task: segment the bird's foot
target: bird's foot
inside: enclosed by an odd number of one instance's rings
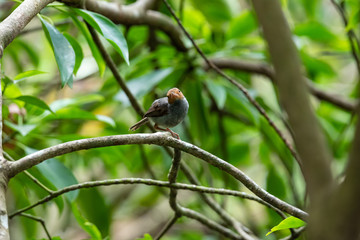
[[[180,140],[180,138],[178,134],[168,128],[166,128],[166,131],[170,132],[172,136],[172,137],[176,138]]]
[[[178,134],[174,132],[170,129],[169,128],[163,129],[165,128],[161,128],[156,124],[155,123],[154,128],[158,130],[170,132],[172,136],[172,137],[176,138],[180,140],[180,138]]]

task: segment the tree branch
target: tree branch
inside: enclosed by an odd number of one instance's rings
[[[326,145],[325,139],[319,125],[314,112],[310,104],[308,91],[300,69],[301,64],[297,52],[295,45],[292,41],[291,34],[280,6],[279,1],[253,0],[253,4],[260,23],[263,29],[264,36],[268,44],[270,53],[275,70],[275,78],[279,91],[280,99],[289,117],[289,122],[294,133],[294,138],[296,146],[303,163],[303,172],[309,192],[310,198],[313,200],[324,197],[323,193],[329,190],[333,184],[333,180],[330,165],[330,154]]]
[[[85,139],[77,140],[64,143],[42,150],[26,156],[14,162],[9,162],[9,177],[12,177],[21,172],[45,160],[68,153],[76,151],[100,147],[135,144],[155,144],[161,146],[167,146],[175,148],[199,158],[220,169],[228,173],[241,182],[251,191],[256,195],[265,201],[279,209],[292,215],[305,220],[308,216],[307,213],[279,199],[265,191],[241,171],[239,169],[206,151],[194,145],[172,138],[166,133],[156,133],[152,134],[142,134],[118,135]]]
[[[176,222],[179,217],[175,214],[167,223],[159,233],[154,239],[157,240],[161,239],[161,238],[165,233],[171,229],[171,228]]]
[[[175,183],[171,184],[167,181],[163,181],[151,179],[135,178],[124,178],[120,179],[115,179],[94,181],[86,182],[68,186],[62,189],[53,192],[47,196],[35,203],[24,208],[20,209],[13,213],[8,216],[11,218],[21,213],[29,210],[37,206],[50,201],[55,198],[66,193],[80,189],[87,188],[91,188],[101,186],[106,186],[128,184],[144,184],[144,185],[161,187],[178,189],[181,190],[187,190],[197,192],[230,196],[238,197],[250,200],[255,201],[277,212],[281,212],[280,210],[274,207],[256,196],[250,195],[244,192],[220,188],[213,188],[195,185],[180,183]]]
[[[170,168],[168,175],[168,180],[170,184],[172,184],[176,183],[176,179],[178,174],[178,171],[180,167],[181,155],[181,151],[177,149],[174,149],[174,154],[171,167]],[[177,191],[175,188],[171,188],[170,190],[169,201],[170,206],[173,210],[174,211],[176,216],[179,217],[181,217],[181,211],[179,211],[177,201],[176,202],[177,195]]]
[[[4,50],[13,40],[21,31],[32,19],[38,13],[45,7],[50,3],[55,0],[24,0],[7,18],[0,23],[0,60],[2,57]]]
[[[218,58],[210,59],[211,62],[221,69],[229,69],[247,72],[250,73],[254,73],[265,76],[269,79],[276,85],[275,78],[275,74],[272,68],[266,64],[262,63],[255,63],[238,59]],[[311,94],[318,98],[320,100],[328,102],[336,106],[348,111],[353,112],[356,106],[356,103],[347,99],[343,98],[342,96],[331,93],[318,89],[312,81],[306,78],[306,84]],[[203,64],[203,68],[206,70],[209,68],[207,64]]]
[[[19,215],[33,220],[39,222],[42,226],[49,240],[53,239],[52,238],[46,226],[45,221],[41,218],[28,214],[24,213],[20,213]]]
[[[4,158],[3,153],[2,139],[3,135],[3,127],[2,110],[3,102],[2,89],[1,82],[3,77],[2,72],[2,65],[1,67],[2,61],[1,50],[0,48],[0,240],[6,240],[10,239],[9,232],[8,222],[8,218],[6,202],[6,193],[8,182],[7,174],[6,173],[8,170],[7,166],[8,161]],[[0,31],[0,36],[1,34],[1,29]],[[0,47],[1,48],[1,44]]]
[[[360,198],[360,189],[359,187],[360,177],[359,173],[360,169],[360,160],[359,162],[360,154],[360,122],[359,118],[360,114],[360,106],[357,107],[357,119],[356,128],[349,156],[349,159],[345,171],[345,179],[338,189],[334,193],[332,198],[331,212],[332,213],[328,222],[324,225],[322,229],[330,226],[332,230],[327,233],[327,239],[331,240],[340,239],[348,240],[353,239],[360,239],[354,236],[359,236],[360,232],[359,226],[360,222],[360,206],[357,200]],[[330,216],[325,214],[323,215]]]

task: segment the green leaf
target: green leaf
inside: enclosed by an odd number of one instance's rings
[[[53,113],[54,113],[51,109],[45,102],[38,98],[32,96],[28,96],[24,95],[16,98],[14,99],[19,100],[25,102],[25,103],[33,105],[38,107],[49,111]]]
[[[107,116],[103,115],[95,115],[96,119],[100,121],[108,124],[113,127],[117,126],[116,125],[115,121],[111,118]]]
[[[225,0],[207,1],[209,0],[193,0],[191,1],[195,8],[200,10],[206,18],[210,24],[217,28],[220,28],[222,24],[231,20],[231,14],[230,9],[228,5]]]
[[[98,66],[100,76],[104,76],[103,75],[105,71],[106,65],[103,59],[99,50],[95,44],[85,24],[78,19],[75,14],[70,14],[70,16],[72,19],[75,25],[77,26],[84,36],[86,40],[87,41],[93,56]]]
[[[308,19],[310,19],[314,18],[314,17],[317,12],[317,11],[319,4],[319,0],[302,0],[302,5],[304,8],[307,14]]]
[[[22,40],[19,38],[18,38],[13,41],[12,45],[16,42],[17,45],[19,45],[19,47],[24,49],[28,56],[30,61],[32,62],[35,67],[39,66],[40,62],[40,56],[41,56],[35,49],[31,41],[26,41]]]
[[[92,240],[102,240],[102,238],[101,234],[99,230],[94,224],[90,222],[84,217],[83,217],[78,208],[75,204],[72,204],[72,211],[77,221],[83,230],[84,230],[90,235]]]
[[[41,20],[44,31],[54,51],[55,57],[60,72],[61,80],[61,84],[63,88],[66,84],[70,87],[72,87],[73,75],[75,64],[75,53],[72,47],[66,38],[52,25],[46,21],[39,15],[40,20]]]
[[[86,218],[93,223],[94,223],[103,236],[107,236],[109,234],[111,219],[111,211],[102,194],[97,188],[93,188],[89,189],[81,189],[79,196],[76,201],[80,210],[81,210]],[[96,208],[93,207],[96,206]]]
[[[253,12],[249,11],[244,11],[241,15],[231,20],[229,29],[227,32],[228,39],[244,37],[246,35],[256,30],[256,23],[255,18]]]
[[[349,15],[349,20],[345,30],[348,31],[353,30],[351,29],[356,29],[356,28],[360,21],[360,9],[357,8],[356,10],[352,11]]]
[[[115,127],[117,125],[116,124],[113,119],[107,116],[101,115],[96,115],[92,113],[78,108],[71,107],[69,108],[64,108],[57,111],[56,110],[56,114],[47,116],[45,119],[48,120],[59,120],[59,119],[63,120],[67,119],[68,120],[80,119],[81,120],[97,120],[105,123],[111,126],[111,127]]]
[[[225,88],[221,85],[213,81],[207,81],[206,84],[211,94],[214,98],[217,106],[219,109],[223,109],[226,99],[226,92]]]
[[[328,77],[332,77],[336,75],[335,71],[334,70],[330,64],[325,61],[320,59],[315,56],[312,56],[303,51],[300,52],[301,58],[306,68],[308,75],[311,79],[315,80],[317,76],[322,75],[324,75]]]
[[[14,198],[12,202],[18,210],[19,209],[27,206],[32,203],[31,202],[29,198],[28,192],[28,188],[29,186],[27,181],[31,182],[23,175],[25,174],[20,173],[9,182],[8,190],[10,190]],[[25,218],[21,218],[21,228],[20,228],[23,234],[31,239],[36,236],[37,223],[36,223],[32,220]],[[34,214],[34,209],[32,209],[27,213]]]
[[[77,108],[65,108],[57,111],[56,110],[56,115],[50,115],[46,118],[47,120],[70,119],[74,119],[93,120],[97,120],[97,119],[93,113]]]
[[[267,236],[272,233],[276,231],[293,228],[298,228],[306,225],[306,223],[300,219],[299,219],[295,217],[291,216],[292,217],[289,217],[280,222],[277,226],[273,227],[266,235]]]
[[[314,41],[325,43],[331,42],[336,40],[337,39],[336,35],[329,30],[326,26],[318,22],[310,21],[310,22],[299,24],[295,26],[294,33],[299,36],[304,36],[309,38]]]
[[[74,8],[75,12],[91,25],[95,29],[114,47],[117,52],[119,52],[127,64],[129,65],[129,55],[127,43],[124,36],[115,24],[109,19],[100,14],[85,10]]]
[[[10,83],[15,83],[12,81],[8,83],[10,84],[5,84],[4,89],[2,89],[4,93],[4,97],[9,98],[15,98],[22,95],[22,93],[18,85]],[[6,81],[7,79],[5,78],[4,80]],[[9,81],[9,78],[8,79]]]
[[[144,237],[142,238],[138,238],[135,240],[153,240],[153,239],[150,234],[144,234]]]
[[[17,125],[6,120],[4,120],[5,125],[18,132],[23,136],[25,136],[27,135],[38,126],[34,124],[29,124]]]
[[[75,59],[74,74],[76,75],[77,72],[80,66],[84,56],[83,53],[81,46],[76,39],[71,36],[70,34],[66,33],[64,33],[64,35],[71,45],[74,50],[75,54]]]
[[[23,72],[19,74],[16,76],[15,76],[14,80],[21,80],[23,79],[37,75],[46,73],[46,72],[35,70],[31,70],[29,71]],[[16,82],[18,81],[14,81]]]
[[[160,69],[141,76],[137,78],[127,81],[127,85],[130,90],[136,98],[140,98],[145,95],[154,87],[167,77],[173,72],[173,68],[169,67],[171,68]],[[120,90],[114,97],[115,100],[122,102],[125,106],[129,106],[131,104],[130,103],[124,91]]]
[[[55,159],[50,159],[35,166],[57,189],[61,189],[67,186],[73,185],[78,183],[78,182],[71,171],[64,165],[59,161]],[[73,202],[76,198],[78,196],[79,190],[75,190],[65,194],[65,197],[71,202]]]
[[[283,176],[284,178],[281,177],[278,172],[276,168],[272,167],[271,166],[266,179],[266,190],[270,193],[276,196],[281,199],[284,199],[286,196],[286,185],[284,181],[285,176]]]
[[[97,102],[101,102],[105,100],[104,97],[98,94],[90,94],[82,96],[66,99],[62,99],[55,101],[50,104],[51,109],[56,112],[57,111],[63,108],[67,107],[76,106],[80,106],[85,104]]]
[[[10,78],[7,76],[5,74],[1,80],[1,90],[3,93],[6,93],[5,89],[6,90],[8,86],[9,85],[15,84],[14,83],[14,81]],[[18,89],[20,93],[21,95],[20,89]],[[17,88],[17,86],[14,87]],[[5,94],[3,95],[7,96]]]

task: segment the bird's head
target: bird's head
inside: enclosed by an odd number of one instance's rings
[[[180,100],[184,98],[184,96],[182,92],[177,88],[173,88],[169,90],[167,94],[168,100],[170,104],[174,103],[176,100]]]

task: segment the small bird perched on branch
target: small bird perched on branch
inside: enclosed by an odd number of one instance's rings
[[[178,134],[168,128],[174,127],[183,121],[186,116],[188,111],[189,105],[185,97],[181,91],[177,88],[171,88],[168,92],[166,97],[161,98],[154,101],[151,106],[148,110],[144,115],[143,119],[138,122],[131,127],[130,128],[131,132],[137,130],[138,128],[146,123],[151,119],[155,123],[154,128],[158,130],[170,132],[173,137],[180,139]],[[165,127],[165,129],[160,127],[159,126]]]

